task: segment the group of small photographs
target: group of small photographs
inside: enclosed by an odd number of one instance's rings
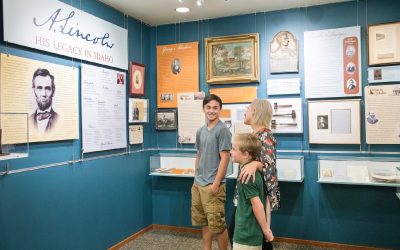
[[[165,94],[161,94],[161,101],[174,101],[174,94],[172,93],[169,93]]]
[[[157,110],[156,112],[155,110],[156,129],[159,130],[176,130],[177,128],[177,114],[175,110],[164,110],[166,111]]]
[[[318,130],[322,129],[324,130],[329,129],[328,124],[328,115],[318,115],[317,118],[317,123],[318,121],[317,128]]]
[[[204,100],[205,96],[205,92],[195,92],[194,95],[194,100]]]

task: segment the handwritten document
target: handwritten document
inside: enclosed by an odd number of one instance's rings
[[[332,130],[332,134],[350,134],[351,132],[351,110],[349,109],[347,110],[331,110]]]

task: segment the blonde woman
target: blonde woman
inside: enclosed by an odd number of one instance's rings
[[[255,162],[248,164],[241,169],[241,174],[238,178],[238,181],[242,180],[242,183],[247,183],[252,175],[255,180],[255,172],[258,170],[262,175],[264,183],[264,190],[267,195],[267,201],[266,213],[268,229],[270,230],[271,216],[271,211],[277,210],[280,206],[280,196],[278,184],[276,165],[276,142],[275,138],[270,130],[270,124],[273,113],[272,105],[266,99],[254,99],[250,105],[247,108],[245,115],[244,123],[251,126],[255,134],[259,136],[262,142],[262,149],[260,154]],[[236,189],[234,199],[235,206],[232,215],[228,232],[232,243],[234,233],[236,208],[238,199],[237,188]],[[265,241],[262,247],[263,250],[269,249],[273,249],[271,241],[273,240],[272,232],[270,232],[271,237]]]

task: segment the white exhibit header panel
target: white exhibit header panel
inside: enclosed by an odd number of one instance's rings
[[[128,33],[126,29],[120,27],[56,0],[3,0],[4,36],[5,41],[41,50],[92,62],[127,70],[128,68],[127,37]]]

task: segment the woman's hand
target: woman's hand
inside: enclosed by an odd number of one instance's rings
[[[242,168],[241,173],[238,177],[239,182],[241,179],[243,184],[244,183],[247,184],[252,176],[253,176],[253,184],[255,181],[255,174],[258,169],[262,169],[262,163],[261,163],[257,161],[254,161],[246,165]],[[247,180],[246,178],[247,176]]]

